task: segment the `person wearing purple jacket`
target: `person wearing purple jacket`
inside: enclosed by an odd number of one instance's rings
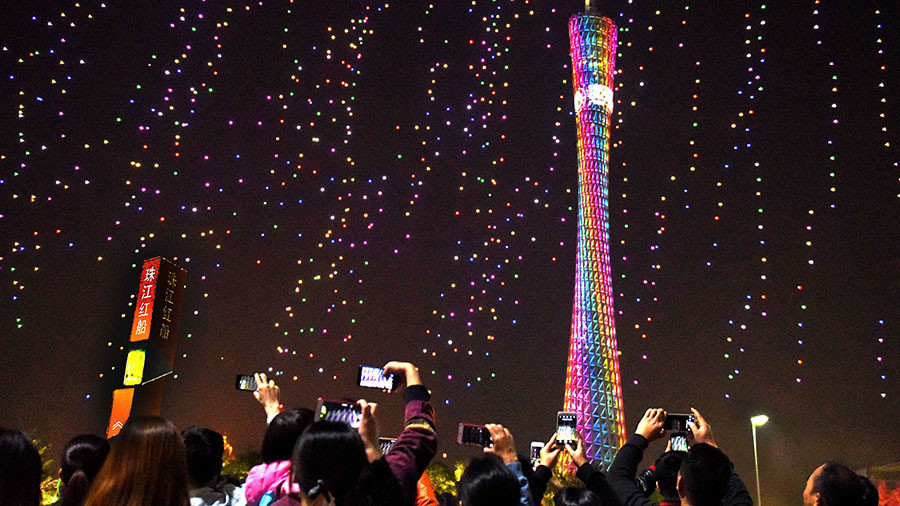
[[[298,441],[292,460],[290,492],[286,493],[281,489],[274,491],[274,506],[285,506],[331,504],[356,504],[368,506],[393,506],[412,505],[416,496],[416,484],[436,452],[437,444],[435,429],[434,410],[429,402],[430,394],[421,383],[417,369],[410,363],[390,362],[384,366],[385,374],[393,374],[398,382],[405,382],[405,427],[388,453],[383,455],[379,442],[376,414],[377,404],[360,400],[362,415],[359,428],[355,431],[340,422],[316,421]]]
[[[397,382],[405,382],[406,387],[403,393],[405,403],[405,426],[391,449],[383,456],[403,492],[404,504],[413,505],[417,494],[417,482],[436,453],[437,447],[437,439],[435,429],[435,412],[429,401],[431,396],[427,388],[422,385],[418,370],[412,363],[391,361],[383,367],[385,374],[393,374]],[[372,438],[362,435],[367,447],[366,451],[371,463],[380,458],[381,451],[377,433]]]

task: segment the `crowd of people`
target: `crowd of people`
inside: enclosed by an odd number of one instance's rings
[[[577,434],[574,444],[557,445],[555,434],[542,448],[536,465],[517,453],[514,437],[503,425],[487,424],[491,442],[480,456],[470,460],[456,485],[456,494],[436,494],[425,471],[437,451],[435,412],[415,366],[404,362],[390,362],[384,366],[385,374],[393,374],[403,388],[406,426],[385,453],[380,444],[376,404],[361,400],[358,429],[340,421],[320,419],[309,408],[282,409],[279,386],[263,374],[256,374],[257,388],[254,394],[266,412],[268,424],[261,448],[262,463],[251,469],[243,482],[223,474],[224,437],[210,428],[188,427],[179,433],[173,423],[157,416],[133,416],[111,443],[96,435],[78,435],[63,450],[59,475],[62,491],[57,505],[250,506],[540,506],[553,478],[552,470],[564,453],[572,462],[583,487],[562,487],[552,499],[559,506],[753,506],[750,495],[726,454],[718,448],[710,425],[696,409],[689,424],[691,443],[686,452],[668,447],[648,470],[637,472],[649,444],[666,436],[664,409],[649,409],[615,457],[607,473],[600,472],[587,458],[583,439]],[[32,442],[21,431],[1,429],[0,434],[0,506],[35,506],[41,504],[41,457]],[[811,473],[801,496],[807,506],[877,506],[879,494],[869,481],[842,464],[828,461]]]

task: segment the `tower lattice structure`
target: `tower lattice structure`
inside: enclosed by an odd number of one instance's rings
[[[609,248],[608,169],[609,126],[613,105],[614,68],[617,43],[617,28],[611,20],[591,12],[573,15],[569,20],[569,28],[578,143],[578,212],[575,289],[565,394],[565,409],[578,413],[578,428],[585,440],[588,458],[607,469],[617,450],[624,441],[624,417],[614,317]]]

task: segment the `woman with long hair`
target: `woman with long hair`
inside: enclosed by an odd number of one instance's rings
[[[271,496],[276,493],[287,493],[291,464],[291,455],[299,436],[312,421],[314,413],[310,410],[305,408],[295,408],[283,411],[273,418],[267,428],[263,441],[261,451],[263,463],[252,468],[245,481],[244,490],[244,496],[249,503],[257,503],[269,492]]]
[[[60,473],[60,481],[63,487],[58,506],[81,506],[86,499],[90,485],[96,477],[110,451],[110,444],[105,438],[92,434],[85,434],[77,436],[68,442],[62,453]]]
[[[304,506],[358,504],[363,498],[358,498],[354,501],[350,500],[356,491],[361,476],[368,463],[365,446],[358,432],[342,422],[323,421],[314,422],[303,434],[297,443],[293,456],[292,478],[297,487],[294,496]],[[282,504],[296,504],[296,502],[282,501]]]
[[[85,506],[113,505],[132,506],[189,506],[188,479],[184,449],[181,437],[172,422],[156,416],[141,416],[130,419],[117,438],[109,455],[90,489]]]

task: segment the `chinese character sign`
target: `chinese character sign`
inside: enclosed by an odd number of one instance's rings
[[[145,340],[150,337],[150,326],[153,310],[153,305],[159,269],[160,269],[161,257],[146,260],[143,266],[140,282],[135,304],[136,307],[131,334],[129,340],[133,342]]]

